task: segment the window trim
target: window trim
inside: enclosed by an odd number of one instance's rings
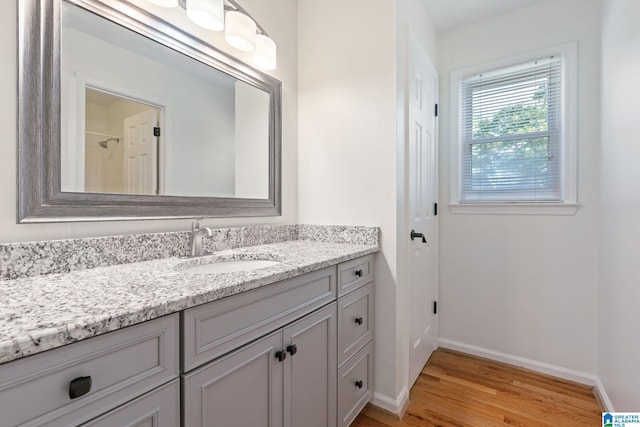
[[[458,69],[451,72],[450,91],[451,106],[450,183],[450,211],[455,214],[532,214],[555,215],[575,215],[579,206],[577,199],[577,86],[578,82],[577,63],[577,41],[500,60]],[[562,55],[564,62],[562,79],[563,89],[562,113],[564,118],[564,126],[561,133],[561,173],[560,180],[562,202],[545,202],[522,202],[514,201],[461,203],[463,160],[463,144],[461,136],[461,81],[465,76],[508,67],[550,55]]]

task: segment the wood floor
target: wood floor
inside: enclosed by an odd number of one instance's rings
[[[400,422],[394,416],[369,405],[353,423],[351,427],[454,426],[547,426],[578,427],[601,426],[601,409],[590,387],[543,375],[508,365],[448,350],[439,349],[434,352],[411,391],[409,404],[406,414]]]

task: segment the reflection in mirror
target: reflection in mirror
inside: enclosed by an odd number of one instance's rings
[[[76,6],[63,1],[61,36],[61,96],[62,100],[61,187],[63,192],[77,192],[265,199],[269,197],[269,97],[268,93]]]
[[[18,222],[93,221],[159,218],[276,216],[281,214],[281,82],[190,34],[186,28],[178,27],[127,1],[103,0],[19,0],[18,5]]]
[[[158,194],[158,158],[159,138],[154,135],[154,128],[160,128],[162,107],[135,101],[110,93],[86,87],[85,96],[84,141],[84,164],[74,158],[69,159],[78,163],[75,167],[69,167],[69,171],[80,170],[78,176],[83,179],[74,186],[63,187],[63,191],[76,191],[139,194]]]

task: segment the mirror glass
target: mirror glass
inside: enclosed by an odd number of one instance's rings
[[[128,1],[100,0],[20,0],[18,4],[18,152],[17,219],[18,223],[77,221],[96,221],[165,218],[281,216],[281,82],[190,33],[187,27],[177,26]],[[185,9],[177,8],[165,17],[186,19]]]
[[[72,192],[264,199],[269,198],[269,138],[270,96],[267,92],[73,4],[62,2],[60,47],[61,135],[61,192]]]

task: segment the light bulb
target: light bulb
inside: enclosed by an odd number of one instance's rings
[[[254,64],[258,67],[265,70],[274,70],[277,65],[277,48],[275,42],[267,36],[263,34],[258,34],[256,37],[256,49],[253,58]]]
[[[224,27],[224,5],[223,0],[187,0],[186,5],[186,11],[189,18],[198,25],[209,30],[216,31],[221,31]]]
[[[243,51],[254,51],[256,47],[256,24],[249,16],[237,11],[230,11],[226,13],[225,22],[225,40],[232,46]]]

